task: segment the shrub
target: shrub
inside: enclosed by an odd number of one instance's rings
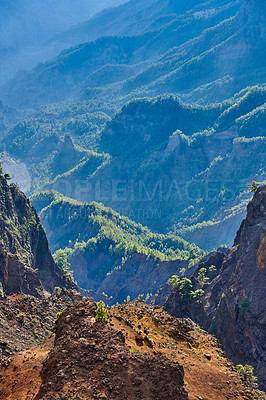
[[[63,312],[58,312],[56,317],[56,321],[57,321],[62,313]]]

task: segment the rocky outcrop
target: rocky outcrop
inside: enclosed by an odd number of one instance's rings
[[[58,312],[61,312],[67,305],[74,304],[82,299],[82,295],[75,291],[65,289],[57,288],[48,296],[37,297],[30,295],[19,294],[7,296],[2,292],[0,287],[0,368],[7,363],[9,357],[18,352],[37,345],[51,335],[53,335],[54,329],[54,325]]]
[[[177,362],[171,361],[159,354],[154,355],[146,353],[130,352],[125,343],[124,335],[108,326],[95,320],[96,304],[87,300],[67,308],[61,315],[57,322],[55,342],[54,346],[43,366],[42,373],[42,385],[35,400],[66,399],[93,399],[124,400],[147,399],[162,400],[166,398],[173,400],[189,399],[183,387],[183,369]]]
[[[177,387],[180,381],[179,364],[183,366],[187,392],[190,399],[227,400],[264,400],[265,396],[255,390],[251,390],[244,385],[231,361],[226,358],[217,339],[196,327],[191,320],[173,318],[160,307],[148,305],[141,301],[129,302],[115,306],[108,310],[109,326],[98,325],[94,320],[95,307],[93,303],[84,301],[66,310],[57,321],[56,342],[50,335],[51,324],[55,320],[58,307],[78,301],[78,297],[71,297],[70,291],[58,289],[45,302],[30,296],[12,296],[4,302],[5,306],[0,309],[0,324],[4,315],[9,315],[9,336],[1,337],[0,349],[4,350],[0,363],[0,400],[26,400],[39,398],[44,399],[91,400],[95,398],[119,399],[124,395],[124,399],[161,399],[164,393],[166,396],[176,382]],[[44,335],[48,337],[45,342],[33,347],[30,346]],[[11,355],[17,346],[23,351]],[[33,335],[28,334],[30,324]],[[181,393],[179,398],[187,397]],[[122,387],[121,393],[115,393]],[[150,373],[146,373],[149,365]],[[14,325],[18,319],[19,325]],[[45,332],[41,329],[44,324]],[[162,387],[162,394],[158,391]],[[163,364],[166,369],[162,370]]]
[[[63,272],[55,263],[49,249],[46,235],[35,209],[30,205],[29,201],[19,189],[13,184],[9,186],[4,178],[0,176],[0,281],[6,294],[19,293],[31,294],[35,296],[40,296],[45,290],[51,292],[56,287],[76,288],[73,282],[64,276]]]
[[[193,300],[183,301],[179,292],[173,292],[165,305],[165,309],[174,315],[190,317],[200,323],[203,327],[216,335],[220,340],[229,358],[238,363],[250,364],[255,367],[255,374],[259,377],[259,381],[262,388],[266,388],[266,291],[266,186],[262,186],[256,192],[252,200],[248,205],[246,218],[242,223],[234,242],[234,246],[226,253],[218,276],[210,283],[201,283],[198,279],[199,268],[192,277],[193,291],[200,288],[205,292],[200,301]]]

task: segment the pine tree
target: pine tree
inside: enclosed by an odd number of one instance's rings
[[[107,310],[104,306],[105,305],[103,301],[100,301],[98,305],[98,307],[96,311],[96,320],[102,323],[108,323],[108,319]]]
[[[250,194],[251,193],[255,193],[258,188],[259,187],[261,183],[260,182],[252,181],[252,183],[248,184]]]
[[[11,180],[11,178],[9,174],[7,172],[6,174],[5,172],[4,177],[6,180]]]

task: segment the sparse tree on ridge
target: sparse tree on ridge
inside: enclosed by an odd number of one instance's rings
[[[251,193],[255,193],[258,188],[261,184],[261,182],[252,181],[249,185],[248,183],[249,192]]]

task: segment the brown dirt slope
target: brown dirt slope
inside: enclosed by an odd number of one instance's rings
[[[96,304],[87,300],[67,308],[62,314],[57,322],[55,342],[53,349],[45,362],[41,373],[42,379],[42,385],[35,400],[69,399],[92,399],[125,400],[146,399],[163,400],[167,398],[174,400],[187,400],[187,394],[183,387],[183,369],[178,362],[166,358],[159,354],[139,353],[130,352],[130,348],[125,343],[125,338],[122,332],[118,332],[111,327],[95,320]]]
[[[110,310],[111,317],[109,322],[116,330],[120,330],[125,336],[127,345],[134,351],[141,352],[160,353],[172,361],[180,363],[184,368],[184,374],[185,387],[190,400],[218,400],[235,399],[239,400],[258,399],[266,399],[260,394],[255,392],[244,386],[240,379],[232,362],[226,358],[225,354],[222,350],[220,344],[216,338],[203,331],[189,319],[177,319],[171,316],[161,308],[157,306],[151,306],[141,302],[127,303],[121,306],[117,306]],[[140,331],[142,331],[142,337],[149,339],[141,345],[136,343],[135,336]],[[153,348],[150,348],[149,341],[151,341]]]
[[[263,395],[249,389],[241,381],[234,366],[225,356],[216,338],[199,329],[191,320],[174,318],[157,306],[151,306],[142,302],[126,303],[108,310],[110,324],[104,325],[95,321],[95,304],[87,300],[69,307],[62,313],[56,325],[56,336],[39,345],[6,358],[0,369],[0,400],[54,400],[101,399],[158,400],[163,399],[216,400],[234,399],[239,400],[252,400],[265,399]],[[144,340],[136,341],[137,336]],[[182,386],[184,380],[185,392]]]

